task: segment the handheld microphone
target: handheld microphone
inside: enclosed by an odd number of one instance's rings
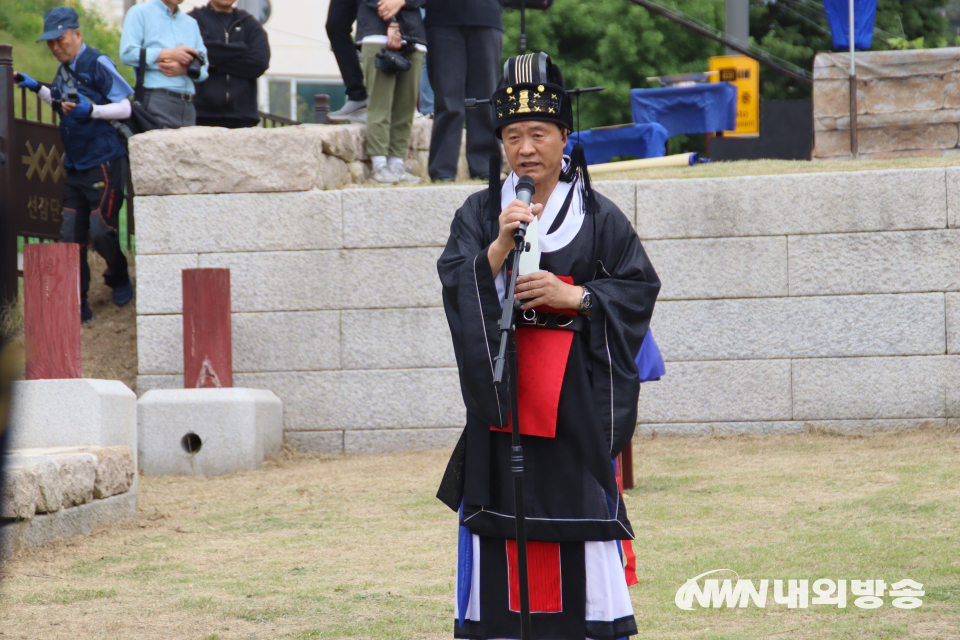
[[[531,177],[524,176],[519,179],[516,189],[516,195],[519,200],[529,207],[535,190],[535,184]],[[515,233],[515,236],[524,237],[529,223],[525,222],[521,222],[520,226]]]

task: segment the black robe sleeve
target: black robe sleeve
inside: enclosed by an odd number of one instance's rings
[[[597,225],[595,277],[584,285],[593,293],[594,303],[590,318],[590,350],[594,369],[593,382],[598,412],[605,431],[612,458],[619,454],[635,432],[640,381],[635,359],[647,331],[660,286],[660,282],[635,232],[625,215],[609,200],[600,195],[600,210],[595,221]]]

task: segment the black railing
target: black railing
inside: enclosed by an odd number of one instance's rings
[[[260,126],[264,128],[269,128],[298,125],[303,123],[297,121],[281,117],[276,115],[258,111],[258,115],[260,118]]]

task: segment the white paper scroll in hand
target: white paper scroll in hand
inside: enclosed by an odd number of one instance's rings
[[[541,271],[540,264],[541,252],[539,246],[539,238],[538,227],[539,219],[535,217],[533,221],[529,223],[525,237],[530,246],[529,250],[522,253],[520,258],[519,275],[525,275]]]

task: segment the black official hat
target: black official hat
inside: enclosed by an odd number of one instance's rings
[[[573,128],[573,117],[570,97],[566,90],[562,74],[558,66],[552,63],[548,54],[542,52],[512,57],[505,62],[503,74],[491,99],[491,103],[495,110],[495,133],[500,139],[502,127],[516,122],[533,120],[553,122],[571,132]]]
[[[77,12],[71,6],[55,7],[44,14],[44,32],[36,42],[58,39],[67,30],[79,28],[79,18]]]

